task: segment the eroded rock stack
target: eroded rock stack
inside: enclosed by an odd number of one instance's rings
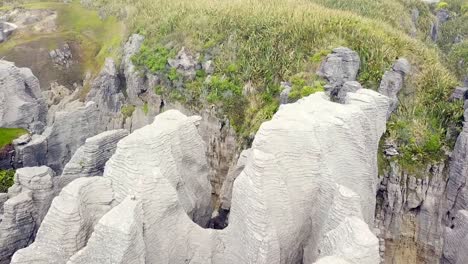
[[[15,251],[28,245],[34,240],[34,235],[48,210],[53,197],[53,181],[54,173],[49,167],[45,167],[27,168],[19,169],[16,173],[14,181],[16,183],[9,189],[8,194],[9,199],[4,202],[3,207],[3,213],[0,217],[0,263],[9,263],[9,260]]]
[[[5,207],[5,212],[0,223],[0,249],[2,253],[0,256],[0,263],[9,263],[9,259],[13,254],[17,250],[25,247],[32,243],[41,224],[44,217],[48,211],[54,197],[58,195],[66,185],[78,178],[102,175],[104,170],[104,165],[114,153],[118,142],[129,133],[125,130],[117,130],[113,131],[109,131],[87,139],[84,145],[77,150],[75,154],[65,168],[63,174],[59,177],[54,177],[55,173],[49,167],[30,167],[17,170],[15,177],[15,183],[9,190],[8,194],[2,195],[0,206],[0,213]],[[66,210],[71,209],[64,205]]]
[[[13,63],[0,60],[0,127],[23,128],[35,133],[41,133],[46,125],[47,108],[46,101],[42,96],[38,80],[29,69],[16,67]]]
[[[264,123],[258,132],[249,155],[244,155],[245,161],[239,161],[239,167],[245,166],[234,183],[229,227],[218,231],[200,228],[207,225],[211,212],[209,175],[204,143],[197,128],[201,118],[184,116],[179,112],[171,110],[156,117],[153,124],[135,131],[119,143],[116,153],[107,163],[103,177],[90,177],[76,180],[66,187],[54,201],[33,244],[15,254],[11,263],[100,263],[104,260],[111,260],[115,263],[296,263],[312,263],[320,259],[320,264],[339,259],[342,263],[375,263],[379,262],[378,241],[367,226],[373,222],[377,174],[376,153],[380,137],[385,130],[385,122],[389,104],[386,96],[362,89],[348,94],[344,104],[331,103],[325,94],[319,93],[292,104],[282,106],[271,122]],[[106,241],[115,241],[110,247]]]

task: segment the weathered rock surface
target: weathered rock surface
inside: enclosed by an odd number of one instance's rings
[[[289,95],[292,89],[292,85],[290,83],[286,82],[282,82],[281,85],[280,102],[280,104],[287,104],[289,101]]]
[[[127,130],[120,129],[122,130],[117,130],[107,131],[90,138],[86,139],[85,144],[78,149],[70,160],[66,165],[61,176],[57,179],[58,181],[56,189],[59,191],[69,183],[77,178],[84,177],[98,176],[103,175],[105,164],[115,152],[118,142],[129,134]]]
[[[377,238],[370,231],[367,225],[373,222],[377,168],[376,156],[379,138],[385,130],[388,98],[371,91],[362,89],[349,95],[345,105],[329,102],[323,93],[315,94],[296,103],[282,106],[272,120],[263,124],[257,134],[244,169],[234,183],[229,227],[221,231],[207,230],[200,228],[209,220],[211,187],[208,180],[208,166],[205,155],[206,149],[197,128],[200,117],[187,117],[176,111],[168,111],[156,117],[153,124],[135,131],[119,143],[116,152],[106,165],[103,177],[79,179],[67,186],[55,200],[39,231],[36,242],[15,254],[11,263],[102,263],[98,260],[111,259],[118,263],[299,263],[304,259],[309,263],[329,256],[333,259],[342,259],[344,263],[374,264],[379,261]],[[103,244],[114,237],[122,238],[114,245],[108,247]]]
[[[409,74],[411,70],[411,66],[409,62],[403,58],[399,58],[394,64],[391,69],[385,72],[382,78],[378,91],[382,94],[388,96],[391,100],[391,105],[389,110],[388,117],[395,111],[398,106],[398,94],[404,85],[405,77]]]
[[[29,69],[16,67],[13,63],[0,60],[0,127],[24,128],[29,130],[34,133],[41,133],[46,123],[47,107],[46,103],[41,93],[39,82]]]
[[[141,202],[127,197],[124,201],[114,208],[101,218],[96,226],[92,235],[84,248],[70,258],[69,264],[79,263],[98,264],[104,263],[125,264],[145,264],[145,244],[143,234],[143,212]],[[129,217],[122,218],[123,215],[129,215]]]
[[[34,168],[28,168],[18,169],[15,175],[14,184],[8,191],[8,200],[4,201],[3,208],[3,215],[1,215],[0,228],[0,263],[8,263],[11,256],[19,249],[26,247],[34,240],[35,234],[45,215],[53,198],[53,181],[54,173],[49,167],[36,167]]]
[[[51,106],[49,113],[48,122],[49,125],[41,135],[34,135],[32,139],[29,143],[16,147],[16,162],[19,166],[26,167],[46,165],[52,168],[57,174],[61,174],[63,168],[78,148],[84,144],[86,139],[94,136],[104,131],[115,129],[121,129],[124,125],[124,118],[120,112],[124,99],[123,95],[120,90],[119,79],[115,64],[112,60],[108,59],[105,64],[105,66],[98,76],[91,84],[91,90],[85,103],[78,101],[80,90],[76,90],[73,94],[64,97],[59,104]]]
[[[464,210],[459,210],[453,220],[453,224],[449,227],[446,228],[445,235],[445,240],[442,263],[451,264],[459,264],[468,263],[468,211]]]
[[[1,21],[0,22],[0,43],[6,41],[8,38],[18,27],[17,25],[12,23]]]
[[[0,224],[0,263],[4,264],[8,264],[10,258],[15,252],[17,250],[25,247],[31,243],[33,238],[29,236],[33,231],[35,226],[35,222],[31,214],[33,210],[33,204],[31,192],[24,192],[5,202],[3,206],[4,213],[3,213]]]
[[[114,61],[108,58],[105,62],[104,66],[99,75],[93,82],[92,87],[90,91],[87,96],[87,101],[92,101],[96,103],[101,110],[114,113],[119,113],[121,108],[124,104],[125,98],[120,89],[120,81],[118,76],[118,72]]]
[[[230,210],[231,206],[232,192],[233,186],[236,179],[244,169],[247,162],[250,158],[251,154],[251,150],[249,149],[241,152],[235,166],[231,167],[222,186],[220,194],[220,209],[226,210]]]
[[[68,43],[64,43],[61,47],[50,51],[49,54],[50,59],[51,59],[56,67],[67,69],[71,67],[71,65],[73,62],[73,55],[70,47]]]
[[[354,51],[348,48],[343,47],[339,47],[334,49],[326,58],[322,63],[318,71],[318,75],[322,77],[330,83],[326,88],[332,95],[336,95],[338,87],[339,89],[345,82],[350,81],[355,81],[360,67],[360,59],[358,54]]]
[[[381,255],[384,261],[381,263],[438,263],[442,253],[444,227],[441,224],[443,213],[446,179],[445,181],[446,170],[443,164],[429,166],[423,175],[418,177],[404,172],[397,163],[391,163],[391,168],[382,175],[379,190],[376,217],[376,225],[379,230],[381,242]]]
[[[111,209],[111,204],[113,200],[113,194],[110,180],[102,177],[79,178],[63,189],[60,195],[53,200],[51,207],[40,228],[36,238],[35,242],[28,247],[17,251],[13,257],[11,263],[32,263],[45,264],[66,263],[71,256],[86,245],[87,240],[93,231],[93,228],[102,216]]]
[[[143,105],[143,103],[139,97],[140,94],[146,91],[145,81],[142,75],[137,72],[137,70],[132,61],[132,57],[139,51],[142,45],[144,40],[143,36],[137,34],[133,34],[125,45],[123,53],[124,53],[121,66],[121,70],[126,78],[126,82],[127,92],[129,103],[137,105]]]

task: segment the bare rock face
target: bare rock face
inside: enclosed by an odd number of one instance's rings
[[[11,263],[100,263],[104,260],[111,260],[115,263],[253,263],[309,263],[338,259],[343,263],[373,264],[379,262],[378,241],[367,226],[373,222],[377,168],[376,156],[379,138],[385,130],[388,98],[371,91],[362,89],[354,93],[349,93],[345,105],[330,102],[325,94],[318,93],[294,103],[282,106],[272,120],[262,125],[254,141],[250,155],[246,156],[245,167],[235,181],[232,196],[231,214],[228,227],[218,231],[200,228],[207,224],[211,210],[209,174],[205,154],[206,148],[198,131],[199,117],[187,117],[173,109],[156,117],[154,123],[134,132],[119,143],[116,152],[106,165],[103,177],[78,179],[66,187],[55,200],[41,227],[36,240],[31,246],[16,253]]]
[[[4,213],[3,213],[0,224],[0,263],[4,264],[8,264],[11,257],[17,249],[24,248],[32,242],[30,235],[33,231],[35,226],[35,222],[30,212],[33,212],[33,204],[31,192],[24,192],[3,203],[3,209]]]
[[[113,200],[113,194],[109,179],[101,177],[91,177],[78,179],[66,187],[57,198],[53,200],[51,207],[40,228],[34,243],[27,248],[17,251],[13,257],[11,263],[47,263],[51,264],[60,263],[65,263],[72,255],[85,246],[88,239],[92,232],[95,225],[103,215],[111,209],[111,204]]]
[[[55,67],[61,68],[64,69],[68,69],[70,68],[72,63],[73,63],[73,55],[70,46],[66,42],[62,47],[52,50],[48,53],[50,58],[53,62]]]
[[[65,167],[61,176],[62,177],[72,176],[83,177],[98,176],[103,174],[105,164],[114,153],[118,142],[129,134],[126,130],[121,129],[117,130],[107,131],[90,138],[86,139],[85,144],[78,149]]]
[[[88,94],[87,101],[92,101],[96,103],[103,111],[106,110],[113,113],[119,113],[122,106],[124,104],[125,98],[120,89],[120,81],[118,75],[117,69],[114,61],[108,58],[105,62],[104,66],[101,72],[97,78],[93,81],[92,88]]]
[[[468,262],[468,253],[467,251],[468,247],[468,211],[464,210],[459,210],[454,218],[453,224],[451,226],[446,228],[444,249],[442,263],[451,264],[460,264]]]
[[[318,75],[326,79],[329,83],[327,89],[332,95],[336,95],[338,89],[347,81],[355,81],[360,67],[360,59],[358,54],[354,51],[348,48],[342,47],[337,48],[333,49],[332,53],[328,55],[321,65],[318,71]]]
[[[395,111],[398,106],[398,99],[397,95],[403,87],[405,78],[407,74],[409,74],[411,70],[411,66],[409,62],[403,58],[399,58],[394,64],[390,70],[386,71],[383,77],[379,88],[379,92],[391,98],[391,106],[389,110],[388,117]]]
[[[4,201],[0,224],[0,263],[8,263],[10,258],[16,250],[26,247],[33,241],[35,234],[45,215],[53,198],[53,181],[54,173],[49,167],[36,167],[34,168],[28,168],[18,169],[15,175],[14,184],[8,191],[9,200]]]
[[[86,139],[94,136],[104,131],[115,129],[119,129],[123,127],[124,118],[120,112],[124,99],[120,90],[119,81],[114,61],[107,59],[105,66],[101,72],[91,85],[91,90],[85,103],[78,100],[77,92],[65,97],[61,103],[57,105],[53,105],[50,110],[49,121],[49,125],[41,135],[34,135],[32,139],[29,143],[16,147],[16,162],[19,166],[26,167],[46,165],[52,168],[57,174],[61,174],[64,167],[78,148],[84,144]]]
[[[38,80],[28,68],[18,68],[11,62],[0,60],[0,127],[24,128],[34,133],[41,133],[44,128],[46,122],[47,108],[46,102],[42,96]]]
[[[247,162],[250,158],[251,154],[251,150],[249,149],[243,151],[240,155],[235,167],[231,167],[223,184],[220,194],[220,208],[224,210],[230,210],[231,207],[232,193],[233,186],[236,179],[244,169]]]
[[[138,72],[132,61],[132,57],[139,51],[142,45],[144,40],[143,36],[137,34],[133,34],[125,45],[123,53],[124,53],[121,66],[123,74],[125,75],[127,88],[127,92],[129,103],[137,105],[143,105],[143,103],[139,97],[140,94],[146,91],[146,87],[144,78]]]
[[[145,245],[142,226],[143,224],[143,212],[141,202],[127,197],[124,201],[115,207],[100,219],[96,226],[92,235],[84,248],[71,257],[69,264],[79,263],[98,264],[110,262],[116,264],[145,264]],[[122,218],[122,215],[129,215],[129,217]]]
[[[10,199],[1,203],[14,201],[15,197],[27,193],[30,197],[31,207],[27,207],[23,213],[31,217],[27,219],[34,221],[31,229],[28,224],[25,228],[19,223],[16,228],[10,227],[5,227],[5,231],[0,236],[4,235],[8,239],[4,240],[0,239],[0,250],[6,248],[4,259],[0,258],[0,262],[10,257],[17,250],[26,246],[34,240],[37,231],[41,225],[42,221],[47,213],[54,197],[58,195],[66,185],[76,179],[83,177],[99,176],[103,174],[105,164],[114,153],[118,142],[129,133],[125,130],[116,130],[102,133],[94,137],[87,139],[84,145],[78,149],[70,161],[65,167],[63,174],[59,177],[54,177],[54,173],[49,167],[30,167],[18,169],[15,176],[15,183],[9,190],[8,195]],[[4,227],[4,223],[0,221],[0,230]],[[28,238],[27,243],[23,238]],[[21,234],[15,236],[15,232]],[[6,213],[4,217],[9,217]],[[9,246],[11,244],[16,246]]]

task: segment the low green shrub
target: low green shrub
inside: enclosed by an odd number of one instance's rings
[[[128,118],[132,116],[134,111],[135,111],[135,106],[133,105],[125,105],[121,108],[121,112],[125,118]]]
[[[15,171],[13,170],[0,170],[0,193],[4,193],[8,191],[8,188],[12,186],[14,183],[14,179]]]

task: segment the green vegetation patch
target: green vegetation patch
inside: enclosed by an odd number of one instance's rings
[[[134,105],[124,105],[123,107],[122,105],[121,112],[125,118],[128,118],[132,116],[135,110],[136,109]]]
[[[0,170],[0,193],[4,193],[8,191],[8,188],[12,186],[14,183],[14,179],[15,171],[13,170]]]
[[[261,123],[270,118],[277,109],[281,81],[290,81],[299,73],[314,74],[321,58],[334,48],[341,46],[349,47],[358,53],[362,61],[358,79],[365,88],[377,89],[384,73],[397,58],[405,57],[413,64],[413,71],[406,81],[406,88],[401,94],[399,111],[392,117],[387,136],[394,138],[409,158],[400,157],[408,161],[408,166],[419,165],[441,158],[444,148],[449,148],[452,143],[446,137],[447,128],[459,125],[464,107],[448,102],[452,89],[458,84],[456,76],[448,70],[439,50],[431,44],[425,42],[430,25],[434,18],[429,7],[418,0],[399,0],[395,1],[379,0],[257,0],[253,1],[177,0],[138,0],[131,2],[131,9],[124,0],[94,1],[96,6],[104,5],[112,10],[132,10],[128,23],[131,31],[146,35],[145,46],[157,48],[143,50],[139,57],[147,69],[160,70],[166,63],[167,51],[157,47],[170,47],[176,51],[183,47],[204,57],[209,54],[214,59],[215,71],[210,82],[205,83],[202,72],[197,73],[197,80],[184,84],[183,89],[157,89],[159,93],[175,94],[187,104],[193,105],[209,103],[215,104],[223,115],[228,117],[241,138],[248,138],[255,133]],[[312,78],[310,82],[295,85],[292,96],[297,99],[322,89],[320,80]],[[415,7],[420,11],[417,23],[413,25],[412,12]],[[171,79],[177,79],[173,72],[164,72]],[[451,0],[448,8],[456,6]]]
[[[21,136],[22,135],[26,134],[29,132],[27,130],[20,128],[0,128],[0,149],[12,143],[13,140]]]
[[[111,57],[119,60],[122,42],[125,28],[123,23],[119,21],[113,16],[109,16],[104,19],[100,18],[98,12],[94,10],[87,9],[80,5],[79,1],[74,1],[68,4],[63,3],[63,1],[49,2],[36,1],[30,2],[22,5],[16,4],[15,7],[30,9],[45,9],[57,11],[58,15],[56,23],[58,27],[57,31],[51,33],[23,34],[14,34],[12,38],[5,43],[0,45],[0,50],[6,51],[20,44],[24,44],[42,39],[58,40],[63,41],[73,41],[79,44],[81,52],[80,57],[85,71],[90,71],[95,74],[100,70],[106,58]],[[55,48],[52,41],[48,46],[49,50]],[[13,8],[13,6],[3,6],[4,10]]]

